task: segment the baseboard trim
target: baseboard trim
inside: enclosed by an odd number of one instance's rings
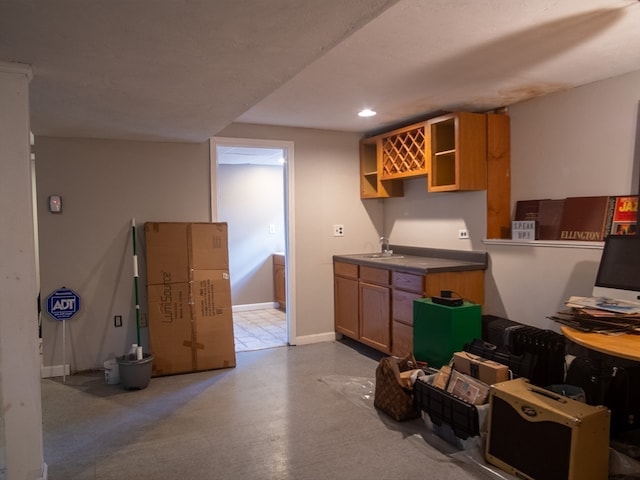
[[[41,378],[59,377],[70,374],[70,367],[71,366],[68,364],[63,365],[41,366]]]
[[[232,312],[237,312],[257,310],[270,309],[279,308],[278,302],[266,302],[264,303],[247,304],[241,305],[236,305],[232,306]]]
[[[328,342],[336,340],[336,336],[335,332],[325,332],[327,333],[309,335],[305,336],[300,336],[296,337],[294,345],[303,345],[317,343]]]

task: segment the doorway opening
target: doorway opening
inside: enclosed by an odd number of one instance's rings
[[[215,137],[211,142],[212,216],[216,221],[228,223],[229,265],[233,311],[235,346],[237,352],[295,344],[291,319],[295,307],[292,303],[291,260],[291,187],[293,148],[292,142],[285,142]]]

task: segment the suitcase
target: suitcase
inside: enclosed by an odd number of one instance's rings
[[[608,478],[610,412],[605,406],[593,406],[567,398],[531,384],[526,379],[520,378],[491,386],[489,402],[489,425],[485,453],[486,461],[519,478],[530,480],[602,480]]]
[[[611,409],[611,430],[613,434],[640,427],[640,365],[626,363],[617,359],[595,359],[580,357],[575,357],[568,367],[565,384],[581,387],[585,393],[587,403],[591,405],[603,405]]]

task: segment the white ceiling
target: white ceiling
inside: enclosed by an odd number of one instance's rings
[[[37,135],[177,141],[205,141],[233,121],[363,132],[373,132],[449,110],[483,111],[640,69],[640,2],[636,0],[146,0],[77,1],[69,0],[0,0],[0,61],[30,64],[34,73],[30,89],[32,131]],[[355,113],[365,106],[379,111],[376,117],[361,120]]]

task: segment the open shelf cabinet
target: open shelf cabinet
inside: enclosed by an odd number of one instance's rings
[[[383,198],[400,196],[404,195],[403,185],[400,181],[394,180],[383,180],[381,173],[381,139],[376,137],[365,138],[360,140],[360,194],[361,198]]]
[[[428,181],[428,190],[432,192],[467,190],[483,190],[487,188],[487,115],[464,112],[459,112],[435,118],[429,121],[431,144],[431,153],[430,158],[431,166]]]

